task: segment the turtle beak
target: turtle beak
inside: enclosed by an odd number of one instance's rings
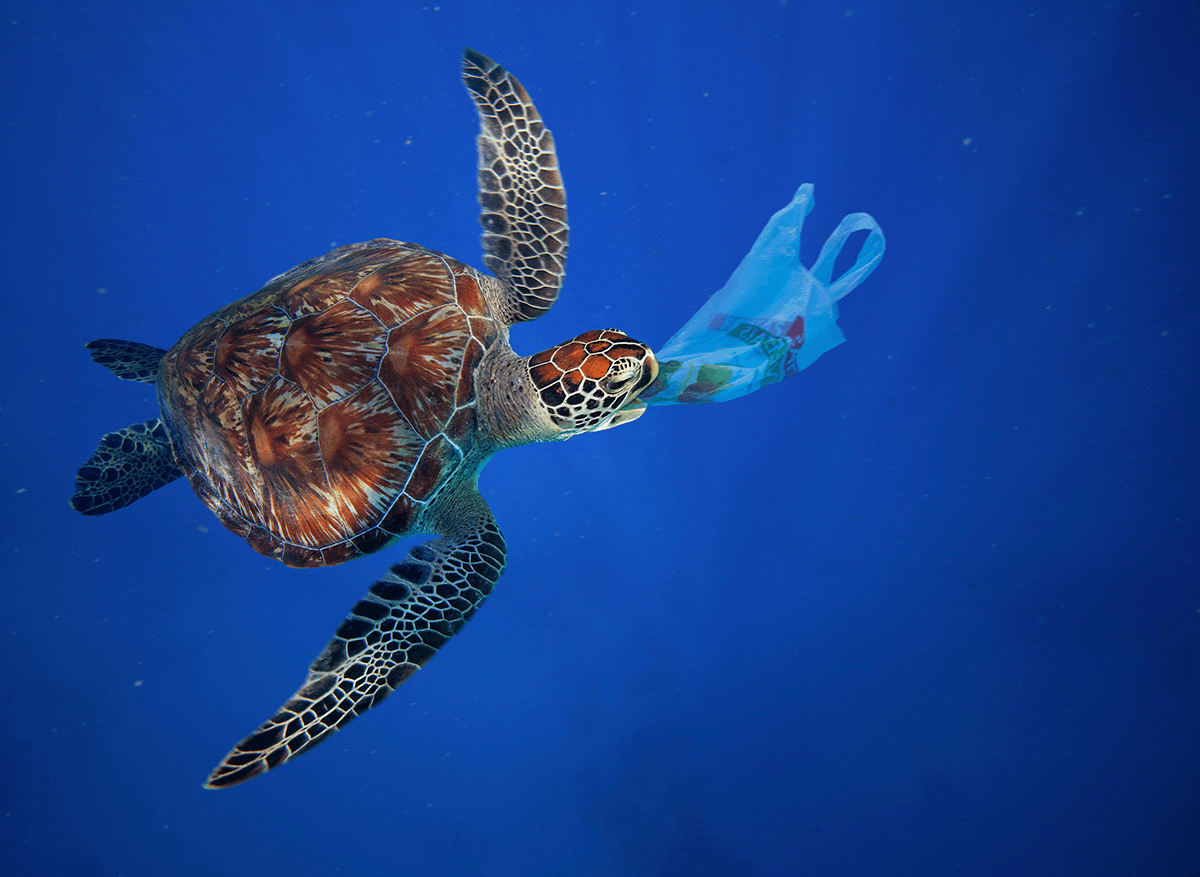
[[[647,407],[646,403],[639,400],[638,395],[641,391],[654,384],[659,371],[658,363],[654,355],[650,353],[640,384],[630,397],[626,404],[615,413],[609,421],[594,431],[600,431],[631,422],[641,416],[645,411]]]
[[[659,366],[656,358],[653,353],[648,353],[649,360],[647,370],[648,377],[644,382],[643,386],[638,389],[639,393],[647,387],[653,385],[659,373]]]
[[[642,402],[632,398],[629,402],[615,413],[608,421],[593,431],[601,431],[631,422],[641,416],[646,409],[646,405]]]

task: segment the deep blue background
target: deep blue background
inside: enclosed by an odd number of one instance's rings
[[[1198,242],[1200,11],[1194,2],[816,3],[801,0],[355,3],[5,2],[0,20],[4,331],[0,338],[3,665],[0,722],[0,871],[15,875],[783,875],[1196,875],[1200,866],[1200,578],[1197,573]],[[200,317],[330,246],[383,236],[417,241],[479,265],[474,187],[475,112],[457,77],[463,44],[494,56],[523,79],[555,133],[571,200],[572,250],[565,294],[550,315],[513,333],[523,354],[609,324],[658,346],[727,278],[768,217],[808,180],[818,201],[804,233],[807,260],[844,213],[871,212],[889,237],[883,266],[842,304],[847,342],[795,379],[730,404],[654,410],[629,428],[501,454],[481,479],[511,548],[505,579],[475,621],[391,701],[297,762],[233,791],[200,790],[214,763],[291,693],[341,617],[396,554],[306,573],[271,564],[224,530],[181,482],[107,518],[83,519],[66,506],[74,473],[102,433],[154,415],[153,388],[113,380],[81,347],[93,337],[127,337],[166,347]]]

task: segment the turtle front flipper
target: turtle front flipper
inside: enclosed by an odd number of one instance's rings
[[[415,547],[358,601],[331,641],[311,665],[304,685],[266,722],[236,745],[206,780],[205,788],[225,788],[251,779],[307,751],[370,708],[381,703],[462,628],[490,593],[505,566],[505,543],[489,511],[484,519],[458,538],[437,539]]]
[[[175,463],[168,432],[160,419],[156,418],[141,424],[135,424],[104,436],[87,462],[78,470],[74,494],[70,499],[71,507],[85,515],[94,516],[108,513],[124,507],[182,476],[182,472]]]
[[[552,137],[522,84],[495,61],[470,49],[463,50],[462,77],[477,106],[481,130],[478,138],[480,223],[484,229],[482,240],[485,266],[508,284],[512,298],[511,313],[505,315],[510,323],[535,319],[553,306],[563,282],[568,244],[566,198]]]
[[[137,342],[114,339],[98,339],[85,345],[90,352],[93,361],[107,368],[120,379],[154,384],[157,378],[160,363],[167,351],[159,348]]]

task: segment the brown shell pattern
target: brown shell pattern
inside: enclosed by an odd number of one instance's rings
[[[501,332],[470,267],[416,245],[380,240],[338,249],[275,278],[265,288],[201,321],[169,351],[159,398],[183,467],[197,493],[230,529],[247,539],[253,547],[292,566],[330,565],[374,551],[411,530],[417,516],[460,464],[476,437],[474,370]]]

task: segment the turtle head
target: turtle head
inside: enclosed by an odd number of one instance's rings
[[[658,373],[657,361],[650,348],[615,329],[590,331],[533,356],[528,359],[529,374],[547,414],[564,439],[578,433],[607,429],[634,420],[642,414],[646,406],[637,400],[638,394],[652,384]]]

